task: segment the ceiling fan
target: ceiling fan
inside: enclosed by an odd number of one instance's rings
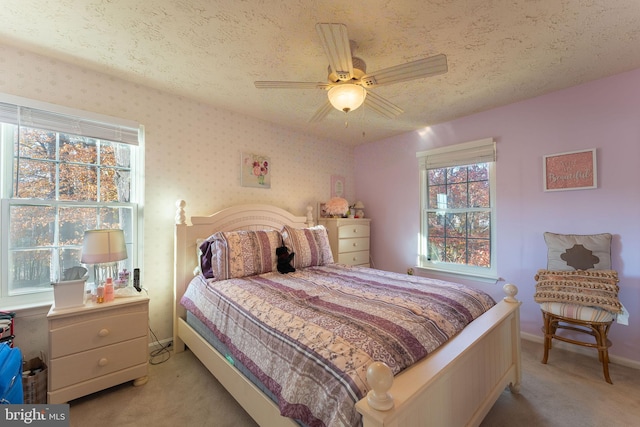
[[[328,91],[328,100],[320,107],[309,121],[314,122],[322,120],[331,111],[332,107],[347,113],[360,107],[363,103],[378,113],[388,118],[394,118],[401,114],[403,110],[389,101],[369,90],[376,87],[441,74],[447,72],[447,59],[445,55],[441,54],[383,69],[371,74],[366,74],[366,63],[360,58],[352,56],[352,52],[355,48],[355,43],[349,40],[346,25],[337,23],[317,23],[316,30],[329,62],[327,82],[264,81],[255,81],[255,87],[259,89],[322,89]]]

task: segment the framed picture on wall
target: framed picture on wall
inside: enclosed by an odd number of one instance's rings
[[[262,188],[266,189],[270,188],[271,166],[270,158],[267,156],[256,154],[243,152],[241,155],[241,186],[248,187]]]
[[[597,188],[596,148],[592,149],[553,154],[543,156],[543,179],[544,191],[558,191],[569,190],[590,189]]]
[[[337,175],[331,175],[331,197],[344,197],[345,183],[345,177]]]

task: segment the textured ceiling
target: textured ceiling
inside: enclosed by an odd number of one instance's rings
[[[312,134],[355,145],[399,134],[628,70],[640,68],[640,0],[369,0],[365,1],[273,0],[4,0],[0,9],[0,42],[48,56],[53,56],[88,68]],[[254,80],[326,81],[328,64],[314,27],[317,22],[337,22],[346,24],[350,38],[358,43],[356,54],[366,61],[369,72],[441,53],[447,54],[449,71],[445,74],[378,88],[374,91],[405,110],[397,119],[387,119],[364,107],[346,115],[334,109],[320,124],[307,122],[326,99],[326,91],[315,89],[255,89]]]

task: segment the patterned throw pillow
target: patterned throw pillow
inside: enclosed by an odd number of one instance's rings
[[[611,248],[612,234],[606,233],[588,235],[560,234],[545,232],[544,238],[548,248],[548,252],[547,269],[556,271],[587,270],[593,269],[600,270],[611,270],[611,258],[610,254]]]
[[[330,246],[326,229],[323,225],[313,227],[298,229],[292,227],[286,226],[281,231],[284,243],[295,255],[293,260],[295,268],[302,268],[312,266],[319,266],[332,263],[334,262]]]
[[[537,282],[534,300],[538,303],[559,302],[599,308],[614,313],[622,313],[622,306],[618,298],[619,289],[617,272],[613,270],[561,271],[539,270],[535,277]]]
[[[250,276],[270,272],[276,269],[277,259],[275,255],[276,248],[281,245],[281,234],[275,230],[265,230],[263,231],[242,231],[218,232],[207,239],[210,243],[211,265],[211,270],[214,280],[221,280]]]

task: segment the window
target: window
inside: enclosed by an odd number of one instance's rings
[[[497,278],[495,255],[496,228],[495,219],[495,144],[492,138],[425,151],[417,153],[420,165],[421,228],[420,233],[419,266],[444,272],[462,274],[488,278]]]
[[[136,123],[0,94],[0,146],[2,157],[0,164],[0,175],[2,195],[2,209],[0,215],[2,234],[0,304],[17,308],[48,303],[52,301],[51,281],[61,280],[66,269],[81,265],[80,260],[84,230],[103,228],[118,228],[124,230],[128,256],[118,267],[131,270],[141,258],[139,241],[142,228],[138,222],[142,200],[142,128]],[[90,275],[89,282],[93,282],[93,269],[86,266]]]

